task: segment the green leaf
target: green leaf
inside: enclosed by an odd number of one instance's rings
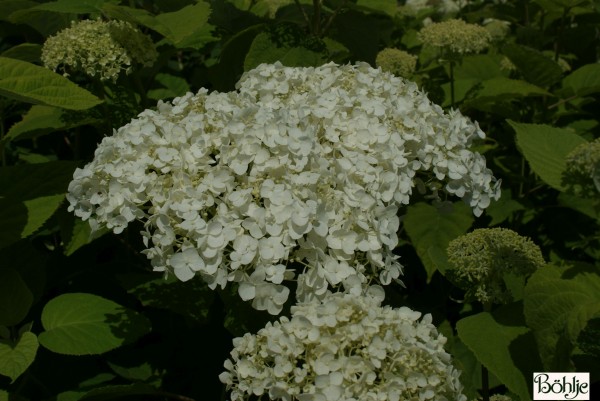
[[[454,79],[475,79],[479,81],[487,80],[498,77],[504,76],[505,72],[500,68],[500,56],[496,55],[487,54],[483,55],[477,55],[465,56],[460,63],[454,69]]]
[[[476,79],[456,79],[454,82],[454,99],[455,103],[461,102],[466,98],[468,93],[480,82]],[[451,106],[452,102],[451,85],[450,83],[446,83],[442,85],[445,97],[444,98],[445,100],[442,106],[445,107]]]
[[[161,395],[161,392],[155,388],[147,384],[141,383],[136,383],[129,385],[114,385],[98,388],[90,391],[80,398],[79,401],[101,401],[119,399],[123,399],[126,397],[140,395],[150,395],[154,396]]]
[[[99,105],[102,101],[86,90],[81,88],[64,77],[45,68],[23,61],[4,57],[0,57],[0,95],[13,99],[35,104],[42,104],[75,110],[84,110]]]
[[[257,35],[251,45],[244,62],[244,69],[248,71],[263,63],[273,63],[278,61],[287,66],[317,66],[323,64],[325,61],[323,54],[313,51],[303,47],[294,46],[278,45],[272,41],[269,33],[264,32]]]
[[[8,269],[2,268],[0,271],[0,325],[7,326],[14,326],[20,323],[26,317],[33,302],[33,295],[24,281],[16,270],[9,268]]]
[[[566,129],[552,127],[547,125],[518,123],[510,120],[508,122],[516,132],[517,144],[526,159],[534,172],[546,183],[552,187],[559,190],[563,190],[562,175],[565,169],[565,160],[568,153],[578,145],[587,141]]]
[[[80,293],[70,293],[58,296],[47,303],[42,312],[41,319],[45,331],[39,335],[39,340],[42,345],[53,352],[70,355],[81,355],[100,354],[136,340],[150,330],[149,321],[143,316],[132,310],[125,308],[114,302],[92,294]]]
[[[493,314],[484,312],[459,320],[456,326],[458,335],[463,342],[475,355],[481,364],[500,380],[508,389],[518,395],[522,401],[531,400],[531,395],[529,394],[531,373],[541,368],[535,345],[535,341],[530,330],[522,324],[521,319],[522,314],[519,304],[512,304],[500,308]]]
[[[17,139],[27,139],[42,133],[47,133],[66,128],[66,124],[63,117],[63,110],[55,107],[44,106],[38,105],[34,105],[23,117],[21,121],[13,125],[4,138],[2,138],[2,143]]]
[[[364,8],[368,10],[374,10],[388,15],[392,17],[398,12],[398,2],[395,0],[359,0],[356,2],[356,6]]]
[[[600,219],[600,211],[598,208],[597,199],[583,198],[563,192],[559,194],[558,200],[560,205],[563,206],[568,207],[581,213],[584,214],[593,219]]]
[[[564,79],[562,83],[564,89],[570,89],[576,96],[586,96],[590,94],[600,92],[600,64],[587,64],[576,70]]]
[[[0,390],[0,401],[9,401],[9,394],[6,392],[2,390]]]
[[[563,369],[568,368],[564,361],[569,355],[573,345],[581,331],[587,324],[590,319],[600,312],[600,277],[595,268],[584,266],[565,268],[549,265],[545,269],[540,269],[530,277],[525,289],[524,302],[524,310],[528,326],[534,331],[541,355],[546,369]]]
[[[26,205],[28,215],[27,222],[21,233],[21,237],[25,238],[37,231],[56,211],[64,200],[64,194],[59,195],[54,195],[46,196],[24,201],[25,207]]]
[[[509,190],[502,190],[502,194],[499,200],[491,204],[485,211],[486,214],[492,218],[492,219],[488,225],[491,226],[497,225],[505,221],[511,217],[514,213],[521,210],[525,210],[525,207],[520,203],[512,198],[511,191]]]
[[[551,59],[535,49],[520,45],[514,44],[510,44],[503,47],[502,51],[513,63],[517,67],[519,71],[528,82],[543,88],[549,87],[558,82],[562,76],[562,70],[558,64]]]
[[[57,0],[57,1],[40,4],[34,7],[29,8],[27,11],[50,11],[62,13],[84,14],[95,13],[99,12],[102,8],[102,5],[108,1],[115,2],[114,0]]]
[[[208,322],[208,315],[210,306],[214,298],[214,291],[209,288],[203,280],[190,280],[186,282],[182,282],[172,275],[166,279],[161,276],[159,277],[155,274],[151,273],[149,274],[122,274],[117,277],[120,284],[130,294],[136,297],[143,306],[165,309],[183,316],[192,324],[204,324]]]
[[[4,57],[16,59],[32,63],[39,62],[41,57],[41,52],[42,46],[38,44],[28,43],[22,43],[6,50],[0,54],[1,57]]]
[[[148,97],[157,100],[177,97],[183,95],[190,91],[189,85],[187,84],[186,80],[180,77],[175,76],[168,74],[161,73],[156,75],[155,80],[164,86],[166,88],[158,89],[153,89],[148,92]]]
[[[195,4],[186,6],[179,10],[172,12],[162,13],[156,16],[144,10],[110,4],[103,5],[103,11],[115,18],[121,19],[126,21],[143,25],[161,34],[173,45],[178,48],[190,48],[199,49],[209,42],[216,40],[211,32],[215,27],[207,22],[211,12],[210,4],[199,0]]]
[[[446,249],[450,241],[463,234],[471,227],[474,219],[470,208],[462,202],[457,202],[453,204],[448,204],[444,207],[437,208],[425,203],[419,203],[409,206],[403,224],[427,272],[428,281],[438,269],[443,274],[447,263],[446,256]]]
[[[482,82],[482,87],[477,92],[473,101],[478,102],[484,100],[499,100],[499,98],[509,98],[531,96],[552,96],[549,92],[539,87],[521,80],[516,80],[503,77],[497,77]]]
[[[7,344],[6,342],[0,341],[0,375],[8,376],[13,382],[23,373],[24,373],[34,360],[39,345],[36,335],[30,332],[24,332],[16,344]]]
[[[13,166],[0,168],[0,206],[0,213],[6,220],[7,231],[0,234],[0,247],[8,245],[35,232],[50,218],[59,207],[62,202],[76,164],[72,162],[61,161],[54,162]]]

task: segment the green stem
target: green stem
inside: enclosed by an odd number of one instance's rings
[[[455,95],[454,76],[454,61],[450,61],[450,80],[451,100],[451,107],[454,108],[455,102]]]
[[[320,36],[321,30],[321,0],[313,0],[313,7],[314,11],[313,16],[313,33],[316,37]]]
[[[482,363],[481,368],[481,378],[482,386],[481,390],[482,396],[483,401],[489,401],[490,397],[489,390],[489,373],[486,367]],[[492,304],[488,302],[483,304],[483,308],[484,312],[490,313],[492,309]]]

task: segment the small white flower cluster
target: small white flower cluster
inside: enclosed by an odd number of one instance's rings
[[[101,142],[91,163],[75,172],[67,197],[72,212],[90,223],[94,230],[104,225],[118,234],[136,218],[144,223],[145,252],[156,271],[172,271],[182,281],[199,274],[213,288],[237,281],[242,299],[253,300],[253,307],[277,315],[290,294],[283,281],[297,279],[297,299],[323,298],[333,287],[358,292],[373,278],[386,285],[400,276],[402,268],[392,250],[398,245],[399,207],[408,204],[417,178],[445,183],[445,191],[464,199],[477,215],[500,195],[499,184],[486,166],[484,157],[468,149],[472,139],[485,136],[479,127],[454,110],[447,115],[413,84],[364,64],[340,66],[332,63],[316,68],[295,68],[263,64],[242,77],[235,92],[207,94],[206,89],[159,105],[157,110],[148,110]]]
[[[256,335],[247,334],[235,339],[230,359],[225,361],[226,370],[219,377],[231,392],[231,401],[255,399],[251,395],[260,396],[267,393],[270,400],[327,401],[392,401],[407,400],[466,401],[459,379],[460,372],[452,366],[451,357],[444,349],[446,338],[437,332],[430,315],[425,315],[420,321],[421,314],[406,307],[396,309],[381,305],[382,296],[359,296],[337,293],[329,296],[322,302],[315,300],[292,307],[291,319],[284,317],[260,330]]]

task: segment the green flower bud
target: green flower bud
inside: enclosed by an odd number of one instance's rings
[[[381,68],[384,72],[389,72],[397,76],[407,78],[411,76],[415,69],[416,65],[417,57],[405,51],[393,48],[386,48],[378,53],[376,59],[376,65]]]
[[[458,54],[477,53],[487,48],[492,40],[491,34],[484,28],[478,25],[466,23],[464,20],[452,19],[437,23],[432,23],[422,28],[418,34],[418,38],[426,45],[436,47],[443,51]]]
[[[595,140],[581,144],[571,151],[566,158],[566,168],[564,173],[562,182],[566,187],[567,191],[577,196],[589,198],[597,198],[600,191],[600,137]]]
[[[61,69],[64,75],[68,76],[70,71],[79,71],[93,77],[97,76],[102,80],[111,80],[116,81],[121,71],[130,72],[134,63],[150,66],[158,56],[151,38],[144,34],[127,22],[113,20],[106,21],[94,20],[73,21],[71,27],[63,30],[45,41],[42,51],[42,61],[46,67],[55,71]]]
[[[450,266],[446,273],[448,278],[465,291],[467,300],[477,300],[485,304],[493,303],[498,304],[512,302],[512,295],[507,288],[504,280],[507,274],[526,277],[545,264],[540,248],[528,238],[520,236],[512,230],[501,228],[492,228],[490,229],[478,229],[468,234],[461,236],[450,242],[447,250]]]

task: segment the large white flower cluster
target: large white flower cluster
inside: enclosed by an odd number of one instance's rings
[[[398,207],[408,204],[417,178],[430,183],[440,180],[446,192],[464,199],[478,216],[501,192],[482,155],[468,150],[471,140],[485,134],[456,110],[446,114],[413,84],[364,64],[340,66],[332,63],[316,68],[294,68],[264,64],[243,75],[234,92],[188,94],[169,103],[159,103],[156,110],[147,110],[99,144],[93,162],[75,172],[67,197],[72,211],[96,229],[104,225],[118,234],[136,218],[144,223],[145,252],[156,271],[172,271],[182,281],[200,274],[212,288],[237,281],[242,299],[253,300],[254,307],[277,315],[290,294],[283,280],[297,279],[297,299],[323,298],[333,286],[358,291],[373,278],[386,285],[401,275],[401,266],[392,252],[398,243]]]
[[[452,366],[451,357],[443,348],[446,338],[437,332],[430,315],[426,315],[420,320],[421,314],[406,307],[396,309],[380,305],[382,297],[364,296],[337,293],[329,296],[322,302],[315,300],[292,307],[291,319],[284,317],[260,330],[256,335],[247,334],[235,339],[230,359],[225,362],[226,371],[219,376],[231,392],[231,401],[255,399],[251,395],[260,396],[267,393],[270,400],[301,401],[352,401],[447,400],[466,401],[459,379],[460,372]]]

